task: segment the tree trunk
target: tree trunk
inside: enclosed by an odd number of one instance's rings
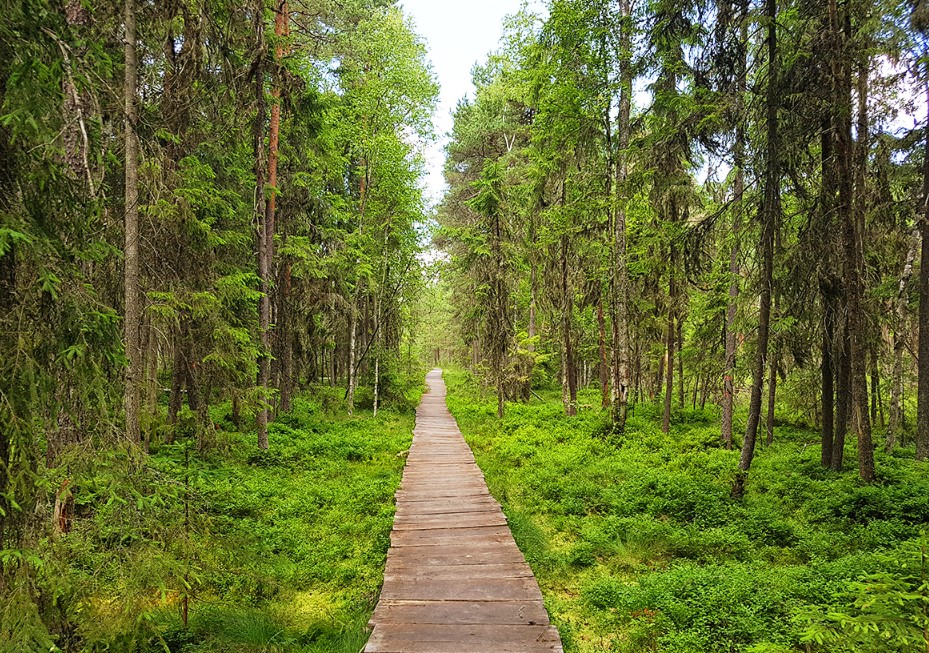
[[[375,356],[373,396],[373,417],[377,416],[379,397],[380,367],[379,369],[379,356]]]
[[[729,271],[730,279],[725,327],[725,363],[723,383],[723,392],[721,438],[726,449],[732,449],[733,435],[734,377],[737,354],[737,342],[735,324],[737,317],[738,299],[740,288],[740,267],[739,263],[740,251],[739,241],[741,226],[741,212],[743,208],[744,182],[744,165],[745,131],[740,122],[737,131],[734,157],[735,169],[734,194],[732,224],[732,245],[730,251]],[[745,78],[743,74],[740,81],[740,96],[744,89]]]
[[[850,421],[851,399],[851,390],[850,341],[848,332],[847,319],[843,318],[840,322],[839,329],[840,333],[836,345],[833,356],[836,363],[836,411],[833,450],[831,458],[831,465],[833,470],[840,471],[844,463],[844,447]]]
[[[677,338],[676,342],[677,350],[678,372],[678,402],[681,409],[685,408],[685,380],[683,362],[683,326],[684,318],[677,319]]]
[[[666,342],[664,343],[664,349],[660,359],[654,388],[651,397],[652,401],[657,401],[664,386],[664,377],[667,360],[667,351]]]
[[[140,420],[140,380],[142,373],[140,283],[138,162],[139,146],[136,130],[138,119],[137,93],[138,73],[135,0],[124,0],[124,50],[125,54],[124,79],[125,198],[124,213],[124,290],[125,312],[124,330],[125,348],[128,364],[125,381],[124,401],[127,440],[138,443],[141,439]]]
[[[779,351],[775,348],[772,354],[770,365],[766,422],[766,446],[770,446],[773,442],[774,436],[774,423],[776,396],[777,373],[779,362]]]
[[[825,467],[830,467],[833,453],[835,417],[834,400],[835,396],[834,385],[834,365],[832,353],[834,348],[836,320],[835,301],[834,296],[823,294],[824,318],[823,330],[821,371],[822,387],[821,463]]]
[[[573,304],[568,272],[568,239],[564,234],[561,239],[561,286],[563,303],[562,330],[563,343],[562,352],[565,388],[567,392],[564,397],[566,415],[573,416],[577,414],[577,379],[572,341],[572,322]]]
[[[871,422],[873,425],[878,423],[879,415],[883,416],[883,411],[881,407],[880,386],[880,377],[878,363],[878,355],[876,347],[870,350],[870,380]]]
[[[631,132],[631,101],[633,78],[632,61],[632,20],[630,0],[618,0],[621,17],[620,38],[620,92],[617,123],[617,144],[614,192],[612,269],[611,284],[612,359],[611,370],[611,422],[613,431],[618,434],[624,433],[628,413],[629,371],[630,354],[628,320],[628,284],[625,201],[627,190],[627,153]]]
[[[598,300],[597,309],[598,331],[599,340],[598,344],[599,348],[599,377],[601,392],[601,404],[603,408],[609,407],[611,399],[610,393],[609,380],[610,371],[606,345],[606,333],[602,294]]]
[[[768,64],[768,86],[766,96],[766,143],[763,199],[760,211],[761,233],[759,248],[762,259],[758,336],[753,371],[753,381],[746,433],[741,452],[737,475],[732,492],[733,497],[740,499],[744,492],[744,483],[753,459],[760,417],[762,388],[765,374],[770,325],[773,275],[774,235],[779,212],[779,194],[778,189],[780,178],[778,155],[778,76],[776,20],[777,8],[776,0],[765,0],[765,14],[767,25],[766,41]]]
[[[255,116],[253,128],[253,147],[256,184],[254,212],[256,217],[257,243],[256,252],[260,292],[259,307],[259,325],[260,347],[257,384],[260,388],[259,399],[263,404],[257,414],[257,436],[259,449],[268,450],[268,425],[269,417],[267,389],[270,384],[270,322],[271,318],[270,291],[270,250],[268,241],[267,206],[265,195],[264,127],[266,109],[264,91],[264,68],[262,64],[264,57],[264,0],[254,0],[254,43],[256,48],[255,73]]]
[[[173,425],[177,423],[177,417],[182,407],[183,397],[183,390],[185,379],[185,362],[183,345],[181,341],[181,337],[179,334],[175,339],[172,372],[172,379],[170,396],[169,400],[167,421],[169,425]],[[169,438],[173,441],[172,430],[169,429]]]
[[[349,415],[353,415],[355,398],[356,382],[356,367],[355,360],[356,356],[357,326],[357,309],[353,303],[350,317],[349,340],[348,363],[347,411]]]
[[[917,247],[919,239],[918,229],[912,236],[901,275],[898,284],[898,289],[894,304],[893,357],[889,422],[885,445],[885,450],[889,453],[894,449],[902,426],[902,407],[901,398],[903,386],[903,356],[905,345],[908,299],[908,285],[912,276]],[[927,174],[924,184],[929,184],[929,174]]]
[[[917,460],[929,460],[929,156],[925,156],[923,178],[923,212],[920,224],[920,230],[922,239],[919,281],[919,311],[917,408],[916,455]],[[926,126],[926,152],[929,152],[929,124]],[[929,100],[929,71],[927,74],[927,100]]]
[[[837,86],[835,107],[837,111],[836,149],[839,183],[839,214],[843,222],[844,273],[847,303],[847,327],[850,343],[851,399],[858,444],[859,473],[862,480],[869,482],[875,480],[875,473],[866,381],[867,365],[867,350],[864,326],[866,317],[863,305],[863,284],[864,262],[859,221],[855,204],[853,158],[851,135],[851,114],[852,72],[845,55],[833,65],[840,74],[834,76]],[[843,27],[840,26],[836,0],[830,0],[829,8],[837,43],[841,43],[840,28],[845,32],[845,42],[851,42],[849,7],[845,7]],[[867,73],[863,72],[858,92],[867,95]],[[860,147],[866,147],[867,133],[860,134]]]
[[[665,368],[666,376],[666,384],[664,400],[664,408],[662,426],[662,431],[668,434],[670,427],[670,419],[673,395],[674,381],[674,366],[675,338],[676,332],[675,325],[674,312],[673,308],[669,308],[668,311],[666,348],[666,359],[667,363]],[[670,295],[672,298],[672,305],[674,294],[674,283],[672,278]],[[674,265],[672,256],[672,266]]]

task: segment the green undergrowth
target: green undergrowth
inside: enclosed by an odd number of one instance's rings
[[[616,651],[663,651],[679,653],[822,651],[923,651],[929,593],[924,534],[929,520],[929,467],[913,461],[911,449],[877,457],[879,481],[869,487],[856,480],[854,448],[848,447],[845,472],[822,470],[817,433],[786,425],[776,427],[775,444],[758,452],[742,502],[729,498],[739,453],[720,447],[718,417],[711,411],[676,411],[670,435],[661,433],[659,407],[636,406],[622,439],[609,433],[606,411],[588,408],[572,419],[565,416],[557,392],[542,392],[528,404],[508,403],[504,419],[497,421],[494,397],[482,394],[467,372],[446,372],[449,405],[486,476],[491,492],[503,505],[515,537],[538,577],[547,606],[569,652]],[[579,403],[596,407],[599,393],[586,390]]]
[[[40,622],[23,617],[20,636],[0,633],[0,642],[13,642],[11,650],[130,651],[137,653],[358,653],[367,639],[366,625],[380,588],[394,511],[394,496],[411,439],[415,406],[420,390],[412,390],[403,407],[345,414],[336,390],[319,388],[311,398],[296,398],[292,412],[279,415],[269,428],[270,449],[264,453],[257,448],[254,434],[234,431],[228,405],[211,411],[217,430],[209,435],[209,446],[198,452],[196,437],[180,438],[172,445],[154,445],[150,456],[122,466],[116,453],[101,455],[101,464],[74,475],[76,515],[72,532],[38,542],[28,556],[38,570],[37,590],[50,638],[24,636],[26,626],[39,632]],[[190,608],[188,625],[182,621],[185,594]],[[17,609],[12,600],[0,609]]]

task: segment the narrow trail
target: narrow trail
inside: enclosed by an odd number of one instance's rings
[[[364,652],[371,653],[463,653],[562,652],[558,631],[550,624],[536,580],[514,540],[498,503],[490,495],[482,473],[445,403],[446,389],[439,369],[427,374],[428,389],[418,409],[413,441],[397,498],[397,508],[381,596],[370,624],[374,629]]]

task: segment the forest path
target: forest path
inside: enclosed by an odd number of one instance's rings
[[[463,653],[562,652],[558,631],[550,624],[535,577],[514,541],[499,504],[492,498],[474,458],[446,404],[446,388],[438,368],[427,375],[428,389],[418,408],[414,436],[397,499],[397,508],[380,599],[370,623],[374,630],[364,651],[368,653]]]

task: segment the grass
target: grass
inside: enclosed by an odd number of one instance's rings
[[[590,409],[573,418],[564,417],[558,392],[543,392],[528,404],[508,404],[505,418],[496,420],[494,398],[484,395],[466,372],[446,372],[450,407],[485,473],[491,491],[503,505],[515,537],[537,576],[548,608],[569,653],[655,651],[678,653],[907,650],[881,644],[815,648],[811,628],[830,619],[827,615],[849,607],[849,589],[858,578],[893,568],[929,524],[929,479],[924,464],[913,462],[911,449],[877,457],[879,482],[870,486],[860,484],[854,471],[855,450],[849,446],[846,472],[832,472],[820,468],[817,433],[790,426],[777,427],[774,446],[758,451],[743,502],[729,498],[739,453],[719,446],[717,415],[711,411],[678,411],[670,435],[661,434],[658,406],[637,406],[622,440],[608,434],[606,411]],[[584,391],[579,403],[598,406],[598,392]]]
[[[179,649],[185,652],[230,651],[358,652],[367,639],[366,623],[375,604],[381,582],[394,512],[393,500],[404,461],[400,453],[409,448],[413,423],[411,411],[380,410],[376,418],[362,410],[353,417],[324,415],[311,401],[297,400],[293,412],[279,417],[270,427],[270,451],[261,453],[251,445],[251,435],[232,434],[227,455],[208,458],[201,490],[211,526],[210,558],[203,565],[211,571],[194,603],[187,643]]]
[[[318,387],[311,398],[297,398],[290,413],[279,415],[269,429],[270,449],[259,451],[255,434],[234,431],[227,406],[215,407],[212,416],[218,430],[210,433],[210,446],[198,453],[195,437],[180,437],[175,444],[154,446],[149,458],[123,450],[101,451],[90,466],[75,472],[75,529],[66,535],[37,543],[34,556],[39,574],[38,595],[45,600],[44,625],[28,622],[30,629],[48,628],[56,644],[52,649],[42,636],[10,638],[12,650],[129,651],[141,653],[358,653],[368,637],[367,624],[381,586],[394,510],[394,496],[412,435],[414,407],[422,388],[413,389],[403,406],[346,415],[335,390]],[[189,624],[181,622],[185,595],[189,604]]]

